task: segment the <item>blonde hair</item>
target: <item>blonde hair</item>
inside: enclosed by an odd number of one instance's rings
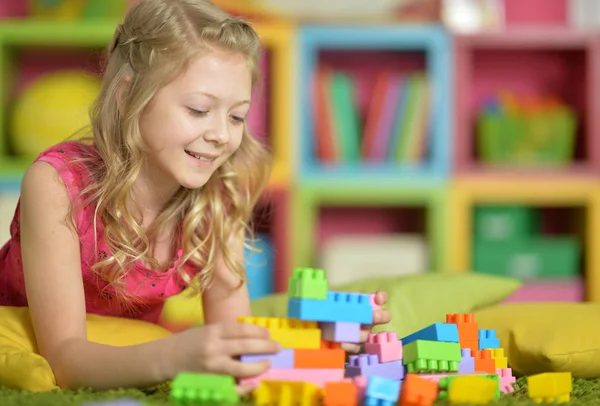
[[[152,227],[145,231],[128,207],[132,186],[142,167],[145,152],[140,132],[139,121],[142,112],[160,88],[177,78],[193,59],[215,47],[244,55],[247,59],[253,76],[253,87],[259,80],[258,64],[260,51],[259,36],[246,21],[230,16],[206,0],[141,0],[131,8],[117,29],[109,49],[101,91],[91,110],[93,140],[99,157],[93,154],[81,159],[92,172],[92,180],[84,190],[83,204],[95,204],[96,217],[103,220],[105,241],[112,255],[105,259],[99,258],[92,269],[112,286],[120,287],[129,267],[136,261],[142,260],[158,267],[150,252],[150,240],[163,228],[174,221],[181,225],[179,232],[183,252],[177,271],[194,292],[200,292],[210,284],[215,267],[220,258],[244,282],[245,276],[243,260],[231,249],[233,240],[253,233],[250,224],[254,207],[267,183],[271,168],[271,159],[268,150],[252,137],[246,127],[239,149],[211,177],[201,189],[180,189],[166,205]],[[191,279],[182,267],[189,262],[199,269],[198,275]]]

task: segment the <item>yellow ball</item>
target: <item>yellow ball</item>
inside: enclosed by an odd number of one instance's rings
[[[26,87],[16,100],[13,112],[10,139],[13,151],[16,155],[34,156],[51,146],[64,141],[74,133],[84,127],[90,124],[89,115],[89,109],[92,103],[99,93],[101,85],[101,80],[83,71],[59,71],[42,76],[35,80]]]

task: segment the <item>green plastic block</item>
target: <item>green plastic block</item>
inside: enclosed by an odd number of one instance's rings
[[[500,389],[500,382],[499,378],[497,374],[459,374],[461,375],[449,376],[441,378],[438,382],[439,392],[438,399],[446,399],[448,396],[448,390],[453,380],[458,377],[471,376],[476,376],[490,379],[495,381],[496,385],[496,391],[495,398],[500,398],[501,394]]]
[[[459,363],[462,358],[460,343],[443,342],[423,340],[417,340],[403,346],[403,364],[407,366],[408,373],[421,372],[457,372]]]
[[[509,241],[517,239],[520,240],[530,237],[536,233],[539,227],[539,220],[535,210],[526,206],[510,206],[479,206],[474,209],[474,240],[492,242]]]
[[[233,377],[224,375],[208,374],[179,373],[171,383],[170,401],[180,404],[217,403],[239,403],[240,399],[235,386],[235,381]]]
[[[293,298],[313,299],[320,300],[326,300],[328,291],[328,283],[325,276],[325,272],[321,269],[305,268],[296,268],[289,282],[289,288],[288,297]]]
[[[529,280],[545,278],[571,278],[580,274],[580,257],[581,251],[580,244],[575,237],[557,237],[547,238],[537,237],[539,238],[500,243],[492,243],[478,242],[474,243],[473,260],[473,268],[475,272],[517,278],[523,280]]]

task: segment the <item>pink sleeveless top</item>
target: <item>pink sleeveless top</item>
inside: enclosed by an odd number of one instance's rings
[[[97,220],[97,233],[95,237],[93,224],[94,211],[93,207],[83,207],[74,213],[78,232],[80,238],[81,266],[85,295],[87,313],[144,320],[154,323],[158,322],[165,300],[169,297],[179,293],[186,287],[185,283],[178,275],[175,268],[180,258],[181,250],[177,250],[177,259],[168,271],[155,271],[146,267],[141,263],[135,263],[126,275],[125,282],[129,293],[135,297],[133,301],[123,301],[107,283],[101,279],[90,268],[97,259],[105,258],[111,255],[104,241],[103,234],[103,225],[100,219]],[[19,201],[10,229],[11,239],[0,249],[0,306],[27,306],[21,256],[19,218],[20,220],[20,203]],[[52,165],[59,173],[67,189],[72,202],[76,200],[90,174],[84,164],[71,162],[72,158],[80,156],[82,149],[86,149],[86,154],[95,153],[95,148],[75,141],[69,141],[50,148],[40,154],[36,161],[43,161]],[[186,272],[192,277],[195,271],[186,265]],[[94,252],[96,236],[98,252]],[[34,252],[25,255],[36,255]]]

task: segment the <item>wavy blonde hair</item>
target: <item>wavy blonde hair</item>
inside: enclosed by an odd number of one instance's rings
[[[177,78],[195,58],[215,47],[244,55],[252,72],[254,86],[258,83],[260,47],[258,35],[248,23],[241,19],[234,18],[205,0],[141,0],[131,8],[117,29],[109,49],[101,90],[91,110],[92,136],[97,152],[80,158],[92,172],[92,180],[83,190],[83,205],[95,204],[96,216],[104,222],[104,238],[113,256],[98,259],[92,269],[112,286],[120,287],[129,267],[141,260],[154,266],[159,266],[150,254],[152,237],[169,224],[180,224],[179,234],[183,252],[177,271],[194,291],[199,293],[210,284],[215,266],[220,259],[245,282],[244,260],[237,255],[230,242],[253,232],[250,224],[254,207],[267,183],[271,168],[271,158],[268,150],[253,138],[245,128],[240,148],[211,177],[201,189],[180,189],[166,205],[151,227],[145,231],[129,207],[132,187],[143,165],[145,154],[139,123],[141,113],[159,89]],[[200,270],[196,277],[190,278],[183,268],[184,263],[191,263]]]

